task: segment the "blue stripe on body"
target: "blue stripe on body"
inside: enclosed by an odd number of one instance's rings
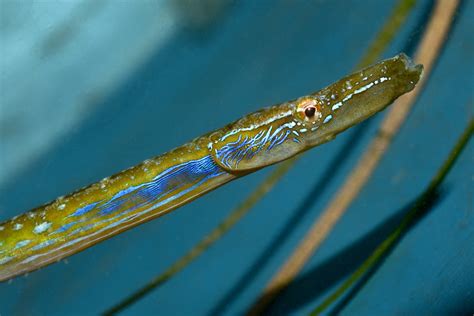
[[[216,151],[216,156],[220,161],[223,164],[229,168],[235,167],[236,168],[243,159],[249,160],[262,151],[266,146],[266,151],[270,151],[274,148],[284,143],[292,131],[285,125],[282,125],[272,132],[272,126],[265,130],[260,131],[259,133],[252,137],[245,136],[242,140],[240,135],[236,141],[226,144]]]
[[[224,173],[217,165],[210,155],[196,160],[192,160],[169,168],[158,175],[151,181],[127,188],[114,195],[110,200],[103,202],[101,201],[92,203],[77,210],[69,216],[79,216],[84,215],[92,211],[97,211],[97,216],[103,216],[112,214],[118,210],[122,210],[117,216],[131,212],[141,207],[151,203],[165,194],[171,194],[184,186],[194,183],[187,189],[178,192],[174,195],[172,195],[152,206],[151,209],[161,206],[188,193],[197,188],[206,181],[223,173]],[[62,232],[66,231],[76,224],[89,220],[87,218],[61,226],[56,232]],[[114,220],[112,218],[105,221]],[[131,204],[127,207],[126,203]]]
[[[92,210],[99,202],[96,202],[92,203],[76,210],[75,212],[70,215],[71,216],[80,216],[85,214]]]
[[[216,165],[211,156],[209,155],[197,160],[192,160],[169,168],[158,175],[150,182],[142,184],[139,189],[129,192],[121,198],[107,203],[107,207],[100,210],[99,215],[107,215],[112,213],[123,205],[136,198],[143,201],[135,205],[125,211],[128,212],[147,204],[167,193],[177,190],[183,186],[200,180],[209,176],[221,174],[220,168]]]
[[[152,210],[171,202],[176,199],[177,199],[198,188],[204,183],[209,180],[224,173],[224,172],[220,171],[217,173],[212,173],[207,175],[198,182],[186,189],[178,192],[178,193],[171,196],[163,200],[136,214],[134,214],[130,217],[125,217],[119,220],[114,221],[116,217],[119,217],[131,211],[129,210],[124,211],[118,214],[113,218],[109,218],[102,221],[102,223],[112,221],[114,222],[109,225],[104,229],[108,229],[119,225],[130,220],[135,217],[140,216]]]

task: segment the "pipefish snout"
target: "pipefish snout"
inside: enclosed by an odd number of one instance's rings
[[[162,215],[230,181],[267,166],[286,159],[330,140],[343,131],[382,110],[400,96],[414,88],[422,73],[422,66],[413,64],[406,55],[401,54],[354,73],[315,93],[252,113],[220,129],[207,134],[164,154],[145,161],[138,165],[6,221],[0,224],[0,281],[4,281],[17,275],[31,271],[66,257],[139,224]]]

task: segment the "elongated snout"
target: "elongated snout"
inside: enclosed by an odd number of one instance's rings
[[[322,116],[320,125],[308,137],[307,142],[308,146],[312,147],[332,139],[339,133],[384,109],[400,96],[414,89],[422,74],[423,66],[414,64],[409,57],[402,53],[392,58],[388,59],[350,75],[316,93],[314,97],[322,102]]]

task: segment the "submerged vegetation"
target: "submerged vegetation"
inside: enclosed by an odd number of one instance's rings
[[[326,123],[335,123],[339,117],[328,109],[339,109],[341,104],[353,97],[354,93],[349,96],[337,84],[328,90],[291,101],[285,104],[296,108],[274,108],[256,113],[274,130],[281,130],[272,122],[287,118],[281,113],[286,112],[297,117],[284,124],[301,123],[307,131],[316,123],[320,134],[315,138],[303,141],[298,136],[289,144],[292,128],[268,142],[262,142],[261,151],[241,151],[253,147],[244,142],[258,140],[268,130],[258,129],[266,124],[245,125],[245,119],[238,121],[216,133],[206,135],[196,142],[199,153],[193,156],[188,144],[170,153],[173,162],[158,170],[156,161],[168,160],[163,155],[140,165],[31,212],[0,225],[0,279],[6,279],[21,273],[30,271],[79,251],[124,230],[170,211],[218,186],[267,165],[279,162],[264,181],[218,225],[184,255],[142,287],[116,303],[103,313],[107,315],[117,314],[136,303],[179,273],[235,226],[284,176],[302,155],[294,156],[310,147],[329,140],[347,126],[336,126],[333,132],[324,133]],[[385,154],[417,99],[445,42],[458,2],[438,0],[424,29],[414,61],[425,66],[425,75],[413,92],[401,98],[393,105],[357,163],[302,239],[294,248],[247,311],[248,315],[258,315],[271,312],[272,304],[278,301],[280,294],[295,281],[305,265],[314,255],[369,180]],[[398,226],[384,231],[384,240],[376,247],[368,249],[366,253],[372,253],[363,261],[355,262],[335,280],[327,285],[326,289],[340,281],[341,285],[312,310],[311,315],[325,313],[338,314],[346,307],[407,232],[436,203],[441,184],[473,134],[474,123],[473,119],[458,140],[446,161],[436,173],[427,189],[399,214]],[[355,68],[360,69],[377,62],[396,37],[416,4],[416,0],[400,0]],[[259,267],[250,271],[220,299],[210,313],[214,315],[223,314],[227,308],[226,303],[245,290],[247,277],[268,263],[270,253],[263,251],[257,260]],[[365,129],[364,125],[357,125],[352,138],[328,165],[326,174],[318,184],[319,188],[333,181],[330,174],[338,172],[340,158],[351,149],[351,142]],[[287,225],[272,242],[271,249],[278,249],[294,227]],[[296,223],[306,207],[312,206],[310,200],[296,211],[291,222]],[[169,195],[158,204],[151,197],[161,190]],[[371,87],[350,85],[347,90],[364,92],[376,84],[372,83]],[[322,101],[327,94],[330,100],[335,88],[339,89],[327,107]],[[391,97],[383,102],[376,98],[370,102],[383,103],[379,111],[395,98]],[[406,69],[414,67],[401,56]],[[48,206],[60,215],[49,216]],[[157,174],[165,174],[167,182],[161,181]],[[31,234],[20,235],[26,226]],[[353,81],[343,78],[341,86]],[[361,120],[352,118],[350,125]],[[41,234],[49,232],[50,239]],[[410,83],[410,91],[417,78]],[[98,237],[88,238],[98,232]],[[355,113],[346,116],[354,118]],[[174,176],[176,181],[168,182]],[[68,211],[65,218],[63,210]],[[179,199],[174,200],[177,192]],[[207,187],[201,190],[203,184]]]

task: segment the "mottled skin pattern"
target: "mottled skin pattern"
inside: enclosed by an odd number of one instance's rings
[[[413,66],[405,55],[401,54],[348,76],[333,84],[308,96],[260,110],[220,129],[198,138],[182,146],[73,193],[4,222],[0,224],[0,281],[31,271],[66,257],[134,226],[162,215],[182,205],[227,182],[264,167],[281,161],[334,138],[337,134],[382,110],[401,95],[413,89],[421,76],[422,65]]]

